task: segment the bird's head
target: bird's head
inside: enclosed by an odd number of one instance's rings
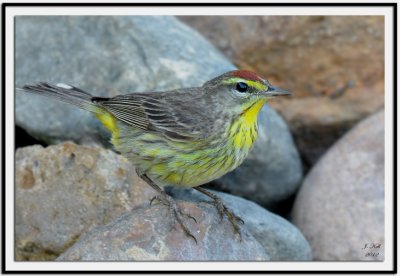
[[[227,107],[235,113],[240,114],[249,111],[256,116],[261,108],[266,102],[269,99],[276,96],[291,95],[290,92],[275,86],[272,86],[267,80],[262,78],[254,72],[246,70],[237,70],[233,71],[230,71],[205,83],[203,87],[217,98]]]

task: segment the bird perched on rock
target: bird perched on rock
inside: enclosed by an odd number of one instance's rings
[[[266,80],[251,71],[237,70],[226,73],[206,82],[202,87],[185,88],[163,92],[150,92],[121,95],[112,98],[96,97],[76,87],[65,84],[53,84],[42,82],[32,85],[25,85],[20,90],[45,96],[54,97],[64,102],[75,105],[94,114],[112,134],[111,141],[116,150],[129,159],[136,168],[138,175],[160,193],[155,199],[168,206],[185,233],[197,241],[185,224],[183,217],[187,216],[193,218],[190,214],[184,213],[176,202],[160,187],[169,186],[188,188],[192,187],[211,198],[221,217],[226,215],[236,233],[240,236],[240,228],[237,223],[243,223],[242,219],[237,216],[216,196],[200,186],[220,177],[239,166],[248,154],[257,136],[257,115],[265,103],[274,96],[289,95],[288,91],[273,86]]]

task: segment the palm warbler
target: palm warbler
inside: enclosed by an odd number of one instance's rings
[[[194,218],[183,212],[171,197],[160,186],[192,187],[212,198],[221,218],[226,215],[232,226],[234,231],[241,238],[240,229],[237,224],[244,222],[226,207],[218,197],[199,186],[218,178],[240,165],[248,153],[257,137],[257,115],[268,99],[274,96],[289,95],[289,92],[273,86],[253,72],[245,70],[238,70],[228,72],[207,82],[202,87],[187,88],[163,92],[132,93],[111,98],[94,97],[81,89],[65,84],[51,84],[42,82],[34,85],[26,85],[20,90],[46,96],[50,96],[93,113],[112,134],[111,142],[118,151],[132,162],[136,168],[138,175],[159,192],[158,200],[168,206],[185,233],[197,241],[183,222],[183,215]]]

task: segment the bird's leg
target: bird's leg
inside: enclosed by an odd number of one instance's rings
[[[150,204],[156,199],[162,204],[167,206],[174,216],[175,219],[179,224],[183,230],[186,235],[192,238],[196,243],[197,245],[197,240],[187,227],[183,222],[183,220],[182,216],[185,216],[190,218],[197,222],[195,218],[189,214],[186,213],[182,211],[182,210],[173,198],[169,195],[161,188],[156,184],[145,174],[137,174],[148,184],[155,190],[156,190],[159,194],[151,199]]]
[[[240,228],[237,223],[244,224],[244,222],[240,217],[236,215],[227,207],[225,205],[221,199],[217,196],[205,189],[201,187],[194,187],[196,190],[206,195],[212,199],[213,200],[212,204],[215,206],[218,211],[218,212],[222,221],[224,215],[226,215],[232,226],[235,234],[239,235],[240,242],[242,240]]]

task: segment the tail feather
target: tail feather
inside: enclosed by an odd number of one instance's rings
[[[54,97],[61,101],[68,103],[97,114],[105,112],[104,110],[92,101],[93,96],[86,92],[76,87],[69,85],[61,83],[57,84],[52,84],[44,82],[40,82],[32,85],[25,85],[21,88],[17,89],[24,92],[32,93],[44,96]]]

